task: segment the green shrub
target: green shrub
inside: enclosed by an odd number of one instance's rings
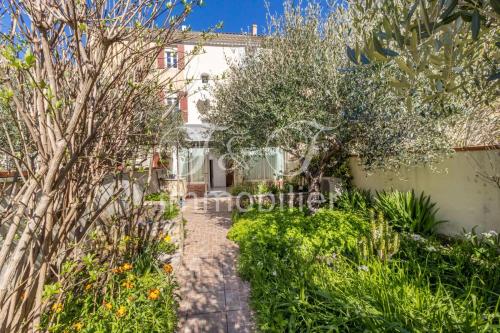
[[[401,192],[397,191],[389,192],[378,192],[374,201],[376,209],[383,213],[386,218],[394,225],[406,231],[427,235],[430,235],[434,233],[438,225],[446,221],[436,219],[436,214],[438,210],[435,203],[432,203],[429,196],[426,196],[423,192],[417,197],[413,190],[410,192]]]
[[[253,195],[257,193],[257,184],[253,183],[244,183],[233,186],[230,191],[231,195],[236,196],[237,196],[242,193],[250,194]]]
[[[145,201],[153,201],[157,202],[160,201],[164,201],[168,202],[170,201],[170,197],[168,193],[166,192],[156,192],[158,193],[153,193],[149,194],[144,197]]]
[[[162,219],[169,220],[173,219],[179,215],[180,209],[176,203],[171,200],[170,195],[166,192],[160,192],[156,193],[149,194],[145,196],[145,201],[161,202],[165,205],[163,214],[162,215]]]
[[[276,194],[280,193],[280,188],[279,190],[278,186],[273,183],[263,182],[257,184],[256,194]]]
[[[165,209],[162,216],[164,220],[169,220],[173,219],[179,215],[180,209],[178,205],[174,203],[170,203],[165,206]]]
[[[263,194],[277,194],[281,192],[277,185],[267,182],[260,182],[258,183],[248,182],[245,183],[239,184],[232,187],[230,191],[231,195],[237,196],[242,193],[254,195]]]
[[[363,214],[367,214],[372,206],[372,197],[370,191],[356,189],[353,189],[342,192],[341,194],[337,199],[335,203],[336,207],[343,210],[354,212],[359,212]]]
[[[399,246],[385,250],[387,254],[380,260],[380,249],[394,243],[395,231],[390,229],[385,221],[377,221],[373,225],[359,214],[323,209],[310,217],[296,209],[282,211],[262,212],[252,211],[234,216],[235,222],[228,236],[240,245],[239,273],[251,283],[251,305],[256,311],[258,328],[264,332],[486,332],[498,329],[499,281],[498,255],[494,257],[473,246],[471,242],[465,239],[442,244],[435,240],[427,240],[421,236],[406,233],[398,236],[401,240]],[[359,255],[359,248],[366,237],[372,237],[377,244],[366,258]],[[385,245],[379,240],[389,240]]]

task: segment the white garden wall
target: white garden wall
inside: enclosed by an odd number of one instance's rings
[[[359,158],[352,157],[350,163],[355,185],[359,188],[375,191],[395,189],[405,191],[413,189],[418,193],[423,191],[427,194],[431,195],[432,201],[437,202],[439,209],[438,216],[449,221],[441,226],[439,231],[446,234],[459,234],[464,229],[469,230],[476,226],[478,232],[493,230],[500,232],[500,187],[487,177],[500,177],[500,150],[496,149],[484,150],[472,150],[458,151],[450,158],[435,166],[435,171],[423,166],[400,170],[399,173],[379,171],[367,174],[359,164]]]

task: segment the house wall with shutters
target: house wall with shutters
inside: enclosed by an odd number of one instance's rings
[[[188,112],[187,101],[188,95],[186,89],[185,73],[184,72],[186,60],[185,49],[184,44],[177,44],[162,50],[157,56],[156,66],[159,73],[159,80],[166,82],[171,81],[171,91],[164,91],[160,93],[160,98],[166,102],[167,97],[176,97],[179,101],[179,108],[182,113],[182,117],[186,123],[188,119]],[[176,68],[169,68],[167,63],[166,52],[175,52],[177,55],[177,64]]]
[[[214,45],[208,45],[203,47],[202,51],[187,61],[184,73],[188,83],[186,89],[188,96],[187,100],[188,120],[188,124],[202,124],[200,113],[202,107],[209,107],[210,103],[203,103],[211,100],[210,88],[214,85],[217,80],[221,80],[223,75],[229,68],[232,63],[241,59],[245,53],[245,46]],[[192,54],[195,45],[186,44],[185,47],[186,54]],[[206,84],[201,80],[203,75],[208,76],[208,81]]]

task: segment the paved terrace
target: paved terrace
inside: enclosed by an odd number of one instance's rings
[[[228,206],[231,201],[227,198],[210,199],[206,202],[202,200],[187,200],[184,210],[184,217],[187,221],[183,261],[176,273],[179,281],[181,295],[179,333],[210,332],[219,333],[237,333],[254,332],[251,313],[248,303],[250,289],[248,284],[239,278],[236,271],[236,261],[238,253],[238,246],[226,238],[231,222]]]

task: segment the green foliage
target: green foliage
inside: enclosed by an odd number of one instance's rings
[[[436,216],[437,211],[436,204],[430,201],[430,196],[426,196],[423,192],[417,197],[413,190],[410,192],[401,192],[397,191],[387,192],[378,192],[374,201],[376,209],[383,213],[386,218],[390,221],[392,225],[397,226],[403,230],[426,235],[433,234],[439,224],[446,222],[442,220],[438,220]]]
[[[492,321],[498,325],[498,313],[500,297],[500,245],[497,232],[492,232],[477,235],[473,230],[462,237],[446,239],[440,241],[433,239],[428,239],[416,234],[403,234],[400,250],[394,259],[414,264],[408,266],[408,273],[414,275],[424,275],[431,285],[440,284],[444,285],[448,294],[459,299],[464,298],[466,293],[473,296],[482,307],[490,312],[484,315],[488,318],[497,318]],[[478,306],[473,304],[470,306],[475,308]]]
[[[253,183],[255,182],[244,182],[246,183],[239,184],[232,187],[230,191],[231,195],[236,196],[243,193],[254,195],[265,194],[277,194],[281,191],[277,185],[273,183],[265,182]]]
[[[156,193],[152,193],[145,196],[144,199],[146,201],[166,201],[166,202],[170,201],[170,197],[168,193],[166,192],[158,192]]]
[[[170,220],[175,218],[179,215],[180,209],[178,205],[174,203],[171,203],[166,206],[162,216],[164,220]]]
[[[497,34],[499,21],[498,0],[459,2],[455,0],[443,1],[423,0],[419,1],[409,0],[386,0],[378,2],[358,2],[350,6],[348,11],[353,18],[351,26],[357,37],[355,49],[347,48],[351,60],[356,63],[367,62],[383,63],[399,69],[399,75],[392,76],[392,85],[404,98],[411,98],[419,94],[427,101],[439,100],[442,106],[451,104],[454,98],[468,98],[471,107],[484,107],[491,104],[498,92],[495,80],[498,80]]]
[[[231,195],[236,196],[237,196],[242,193],[251,194],[256,194],[256,184],[254,183],[244,183],[240,184],[233,186],[230,190]]]
[[[400,237],[398,233],[393,231],[392,228],[386,220],[384,220],[383,215],[380,213],[377,219],[372,217],[369,235],[361,239],[360,246],[362,257],[366,259],[375,256],[382,260],[388,260],[399,250],[400,244]]]
[[[56,320],[52,326],[46,328],[48,332],[127,332],[175,332],[177,324],[177,301],[174,295],[176,284],[172,274],[158,265],[156,261],[157,249],[148,248],[130,263],[126,263],[114,269],[111,277],[104,286],[98,286],[98,282],[84,277],[95,268],[89,265],[88,270],[79,274],[81,284],[76,290],[60,294],[62,298],[55,301],[51,307],[50,311],[45,314],[42,323],[42,327],[49,317],[54,316]]]
[[[235,222],[228,236],[240,245],[239,272],[252,284],[251,305],[256,310],[258,327],[263,332],[472,332],[485,332],[498,330],[499,288],[500,271],[499,257],[476,257],[476,252],[483,252],[471,242],[463,240],[450,240],[444,245],[435,240],[426,240],[422,236],[402,234],[398,252],[392,251],[390,260],[380,260],[376,250],[365,259],[357,255],[361,239],[373,233],[368,221],[350,212],[323,210],[312,216],[306,216],[298,210],[260,212],[254,211],[235,216]],[[385,222],[376,221],[375,228],[387,236],[396,234]]]
[[[178,216],[180,211],[179,205],[171,200],[170,195],[166,192],[158,192],[156,193],[152,193],[145,196],[143,200],[147,201],[162,202],[165,206],[164,205],[163,219],[168,220],[172,219]]]
[[[388,192],[378,192],[374,198],[369,191],[361,190],[355,188],[344,192],[338,197],[334,205],[340,209],[358,213],[368,218],[373,215],[373,210],[383,215],[391,225],[401,230],[427,235],[434,234],[438,225],[447,222],[442,220],[438,220],[436,216],[438,209],[435,203],[431,203],[431,198],[422,193],[417,197],[413,191],[407,192],[394,191]]]
[[[264,182],[262,182],[257,185],[257,194],[278,194],[280,191],[279,187],[276,184],[272,183]]]
[[[420,162],[433,162],[451,153],[449,137],[442,133],[448,122],[432,103],[424,103],[425,93],[409,100],[402,98],[387,83],[388,77],[400,75],[400,70],[395,67],[373,64],[366,66],[353,66],[345,50],[345,45],[358,38],[350,24],[357,21],[341,9],[325,14],[317,2],[310,2],[304,7],[292,1],[285,1],[285,15],[270,19],[270,32],[261,42],[266,52],[255,52],[250,48],[241,62],[231,67],[226,74],[226,79],[216,83],[213,93],[215,99],[213,107],[203,112],[202,117],[208,122],[225,130],[213,132],[213,138],[222,152],[237,156],[247,152],[250,146],[256,150],[272,147],[281,148],[299,161],[308,160],[301,167],[307,181],[311,183],[321,175],[337,175],[349,179],[349,174],[345,162],[350,152],[358,153],[364,168],[394,168],[404,165],[413,165]],[[369,17],[359,24],[369,24]]]
[[[372,197],[370,191],[360,190],[355,188],[342,192],[341,194],[337,199],[335,204],[339,209],[347,211],[358,212],[362,212],[364,215],[368,212],[372,205]]]

